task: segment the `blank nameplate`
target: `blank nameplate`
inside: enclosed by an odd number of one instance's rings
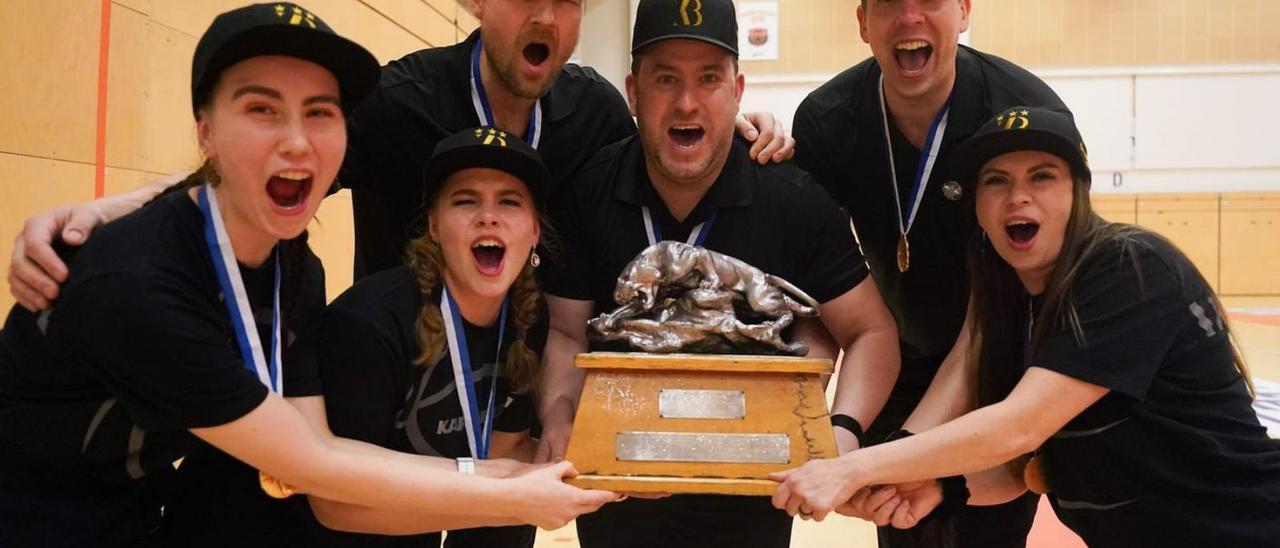
[[[622,461],[678,462],[733,463],[788,463],[790,459],[790,440],[787,434],[745,434],[666,432],[632,432],[618,432],[616,443],[616,458]]]
[[[663,418],[692,419],[743,419],[745,415],[745,392],[733,390],[706,390],[662,389],[659,393],[659,416]]]

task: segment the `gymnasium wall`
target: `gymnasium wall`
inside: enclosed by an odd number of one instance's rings
[[[243,0],[8,0],[8,17],[0,18],[0,66],[7,67],[0,74],[0,264],[7,270],[14,235],[25,217],[56,206],[90,200],[100,191],[111,195],[167,174],[194,169],[201,161],[196,147],[189,96],[190,65],[196,42],[216,14],[247,3]],[[305,4],[340,33],[364,45],[383,63],[425,47],[455,43],[477,26],[473,17],[454,0],[302,0]],[[312,228],[314,247],[326,262],[330,297],[350,285],[352,267],[350,200],[345,191],[327,200]],[[0,279],[0,306],[6,311],[12,302],[6,281]],[[101,35],[104,12],[109,18],[109,34]],[[100,59],[105,60],[106,73],[99,75]]]

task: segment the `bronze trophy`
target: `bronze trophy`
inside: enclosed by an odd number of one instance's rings
[[[577,486],[636,492],[772,495],[777,484],[767,479],[769,473],[796,467],[811,459],[836,457],[837,453],[820,375],[832,373],[831,361],[798,357],[808,352],[805,343],[782,341],[782,332],[797,316],[817,316],[817,303],[793,285],[735,258],[679,242],[662,241],[644,250],[621,274],[614,295],[620,307],[589,322],[589,335],[596,340],[623,340],[644,353],[589,353],[576,356],[575,365],[588,371],[566,456],[581,474],[569,482]]]

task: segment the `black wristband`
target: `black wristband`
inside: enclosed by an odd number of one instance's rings
[[[832,414],[830,418],[832,425],[843,429],[853,434],[858,442],[860,448],[865,447],[865,433],[862,427],[858,421],[852,417],[846,414]]]

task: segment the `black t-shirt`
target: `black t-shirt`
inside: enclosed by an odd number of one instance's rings
[[[726,165],[704,197],[682,223],[673,218],[648,178],[640,139],[632,137],[603,149],[564,190],[552,206],[553,215],[564,224],[557,227],[565,244],[563,261],[553,261],[544,279],[548,293],[567,298],[594,301],[597,313],[616,309],[613,293],[619,273],[649,244],[641,207],[648,206],[665,239],[686,241],[695,226],[714,216],[703,247],[738,258],[764,271],[790,281],[819,302],[827,302],[851,290],[868,276],[866,265],[845,216],[810,176],[789,163],[761,166],[749,159],[745,142],[735,137]],[[592,350],[625,350],[623,344],[592,344]]]
[[[470,58],[478,37],[478,31],[459,44],[417,51],[383,67],[380,86],[353,112],[349,147],[339,179],[343,187],[352,188],[356,240],[355,279],[402,264],[406,242],[422,231],[422,170],[439,140],[480,123],[470,93]],[[599,148],[636,132],[627,104],[615,88],[591,68],[567,63],[541,102],[543,118],[539,152],[551,173],[553,194],[560,183],[569,179]]]
[[[415,326],[424,301],[410,268],[402,266],[364,278],[334,301],[325,314],[318,350],[329,425],[335,435],[363,441],[407,453],[453,458],[471,456],[448,349],[438,362],[425,366],[414,363],[420,352]],[[499,356],[495,356],[499,326],[479,327],[463,321],[479,410],[483,421],[497,363],[505,364],[507,352],[518,334],[509,316]],[[519,432],[530,429],[534,416],[531,393],[512,393],[509,377],[504,373],[497,376],[494,431]],[[439,546],[439,534],[394,537],[340,533],[316,527],[307,546]],[[546,306],[539,311],[539,321],[529,328],[526,344],[540,356],[547,338]],[[439,291],[431,298],[438,303]]]
[[[1031,364],[1112,390],[1044,444],[1046,470],[1053,490],[1050,498],[1060,518],[1091,546],[1280,546],[1280,440],[1270,440],[1254,413],[1244,380],[1234,366],[1232,348],[1211,291],[1189,260],[1161,237],[1141,232],[1124,253],[1117,242],[1110,242],[1084,264],[1071,292],[1083,335],[1078,339],[1069,327],[1051,326],[1032,352]]]
[[[203,215],[185,192],[171,192],[130,215],[101,227],[84,247],[65,255],[71,275],[51,310],[36,316],[15,306],[0,336],[0,490],[29,499],[32,509],[7,508],[0,517],[8,531],[38,532],[42,543],[93,537],[103,544],[137,541],[135,533],[121,530],[150,520],[164,500],[154,496],[161,486],[151,486],[144,499],[137,486],[172,475],[174,460],[203,445],[187,429],[225,424],[260,406],[268,390],[243,364],[203,234]],[[291,395],[318,394],[320,387],[312,342],[323,302],[323,273],[319,262],[301,239],[284,243],[284,388]],[[255,269],[240,267],[262,338],[269,337],[274,261]]]
[[[795,114],[796,162],[813,176],[849,214],[878,287],[897,324],[904,366],[898,387],[912,386],[918,399],[956,339],[965,315],[969,291],[966,257],[976,226],[972,202],[967,196],[954,201],[943,197],[943,183],[956,177],[947,170],[952,151],[986,121],[1007,106],[1044,106],[1067,111],[1061,100],[1037,77],[1005,60],[961,46],[957,55],[957,76],[948,124],[936,163],[909,234],[910,267],[906,273],[898,272],[896,255],[899,233],[879,99],[880,70],[873,57],[845,71],[808,95]],[[905,209],[914,182],[920,153],[898,130],[890,119],[898,192]]]

